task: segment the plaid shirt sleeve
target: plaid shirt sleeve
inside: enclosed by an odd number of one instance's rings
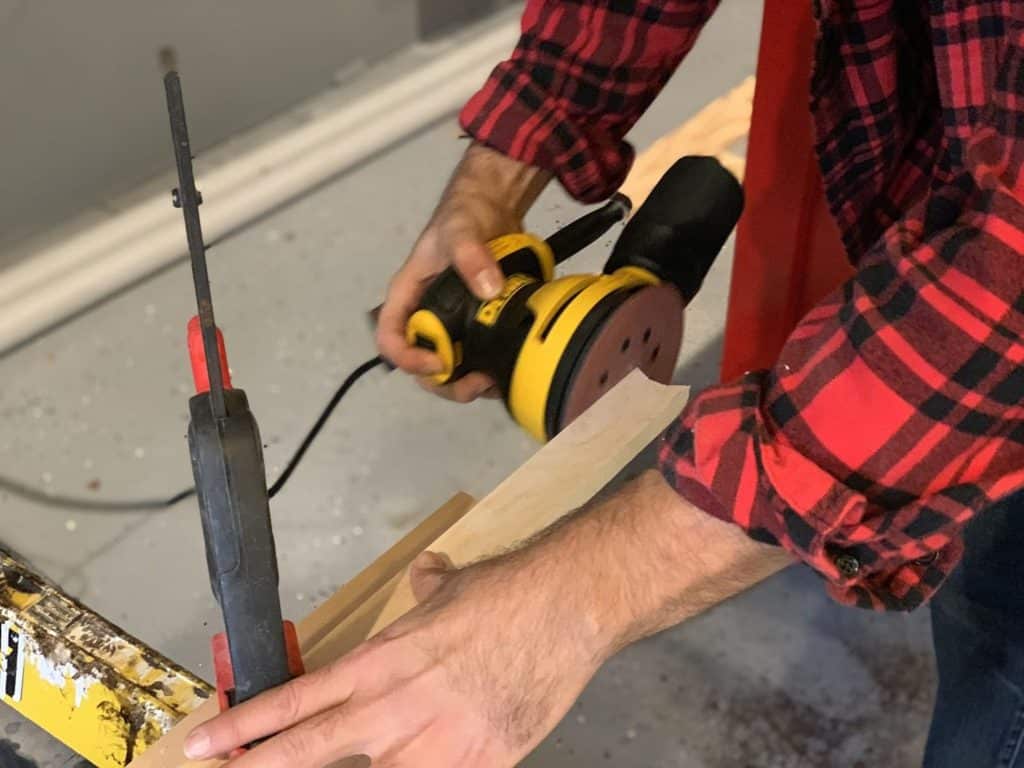
[[[510,59],[499,64],[483,88],[466,104],[459,121],[471,137],[519,161],[551,171],[573,197],[586,202],[602,201],[620,187],[635,155],[623,138],[653,100],[695,42],[701,29],[718,4],[718,0],[603,0],[528,0],[523,18],[521,39]]]
[[[1006,6],[980,6],[967,0],[937,6],[906,4],[900,27],[893,28],[888,4],[828,5],[820,29],[819,81],[829,87],[815,91],[819,154],[832,207],[858,271],[854,277],[809,313],[792,333],[773,368],[699,395],[667,434],[661,456],[663,472],[675,487],[703,510],[739,524],[755,539],[782,545],[819,572],[838,601],[874,609],[913,609],[930,597],[961,558],[964,525],[988,507],[1024,486],[1024,165],[1024,13],[1009,24]]]
[[[826,578],[832,595],[841,602],[874,609],[911,610],[930,597],[962,556],[962,527],[980,511],[1024,485],[1024,189],[1019,171],[1024,160],[1024,142],[1015,147],[995,129],[985,131],[967,149],[968,172],[954,184],[961,194],[935,196],[894,224],[862,260],[857,275],[805,317],[788,340],[774,368],[707,391],[695,399],[667,434],[661,453],[662,471],[679,492],[707,512],[739,524],[755,539],[784,546]],[[994,109],[993,122],[1024,134],[1020,119]],[[1018,51],[1014,80],[1024,85],[1024,59]]]
[[[815,2],[819,26],[818,57],[812,93],[825,186],[857,274],[807,315],[790,336],[774,368],[710,389],[694,399],[664,439],[660,466],[671,484],[700,509],[737,524],[758,540],[783,546],[818,571],[840,602],[876,609],[912,610],[930,597],[961,558],[963,526],[995,502],[1024,486],[1024,175],[1024,15],[1015,4],[987,5],[964,0],[935,4]],[[622,138],[689,49],[717,3],[628,0],[529,0],[519,47],[467,106],[461,118],[470,135],[518,159],[549,169],[581,200],[599,200],[618,187],[633,155]]]

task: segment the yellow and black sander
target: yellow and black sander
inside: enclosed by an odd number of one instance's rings
[[[408,342],[437,353],[445,368],[430,380],[442,385],[475,370],[493,377],[514,420],[542,442],[555,435],[636,367],[657,382],[670,382],[682,343],[683,311],[700,286],[743,211],[743,193],[739,182],[715,158],[690,156],[676,162],[625,226],[601,274],[577,274],[555,278],[555,267],[596,240],[630,213],[631,202],[622,194],[544,240],[529,234],[512,234],[492,240],[488,245],[506,278],[500,296],[485,302],[474,297],[451,267],[433,280],[407,325]]]

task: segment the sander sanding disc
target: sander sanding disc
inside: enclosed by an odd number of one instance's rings
[[[684,305],[678,290],[669,284],[641,288],[611,314],[594,334],[576,365],[564,399],[558,424],[559,431],[569,424],[633,370],[639,368],[652,380],[666,384],[671,381],[682,342]]]

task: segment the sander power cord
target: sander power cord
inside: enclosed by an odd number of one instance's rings
[[[195,487],[191,486],[171,495],[162,498],[110,500],[52,494],[15,479],[0,476],[0,490],[42,506],[86,513],[149,512],[153,513],[166,511],[196,494]],[[302,461],[308,450],[348,391],[366,374],[384,363],[382,357],[378,356],[361,364],[350,373],[335,392],[294,452],[280,475],[268,489],[269,498],[274,498],[284,487]]]

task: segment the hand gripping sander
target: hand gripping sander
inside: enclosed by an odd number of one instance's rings
[[[436,352],[445,368],[430,380],[442,385],[475,370],[493,377],[513,418],[538,440],[549,440],[636,367],[657,382],[670,382],[682,343],[684,306],[694,297],[743,210],[743,192],[738,182],[715,158],[690,156],[678,160],[623,229],[602,273],[554,277],[555,266],[590,244],[631,211],[628,199],[621,195],[544,240],[529,234],[507,235],[488,244],[506,279],[501,295],[491,301],[476,300],[451,267],[433,280],[407,325],[408,342]]]

